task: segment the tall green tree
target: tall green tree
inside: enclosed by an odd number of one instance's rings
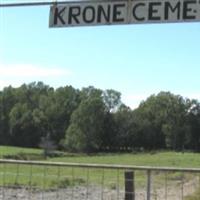
[[[118,108],[118,111],[114,113],[113,112],[114,120],[114,132],[113,139],[116,150],[130,150],[136,148],[136,142],[137,144],[136,137],[137,136],[136,133],[137,129],[132,110],[128,107],[123,104]]]
[[[38,144],[40,136],[39,137],[37,136],[38,132],[37,128],[34,124],[32,112],[28,107],[27,104],[25,104],[17,103],[13,108],[11,111],[9,116],[10,120],[10,133],[12,141],[13,144],[18,146],[31,147],[35,146]]]
[[[117,110],[121,105],[122,104],[121,99],[121,93],[112,89],[108,89],[110,90],[105,90],[103,93],[103,98],[105,105],[107,108],[109,112],[113,112],[117,111]]]
[[[146,101],[142,102],[136,112],[137,112],[141,119],[141,124],[140,125],[143,137],[146,137],[146,142],[145,146],[149,146],[151,148],[163,148],[167,147],[174,150],[178,150],[184,148],[185,144],[186,133],[188,129],[186,121],[187,109],[186,102],[187,100],[178,95],[175,95],[169,92],[160,92],[157,96],[153,95],[149,97]]]
[[[3,108],[2,97],[2,93],[0,90],[0,144],[4,144],[3,137],[4,139],[3,130]]]
[[[105,106],[101,98],[95,97],[97,98],[91,97],[84,100],[82,101],[79,106],[74,112],[71,119],[71,123],[69,127],[66,132],[65,140],[64,141],[65,147],[69,150],[74,151],[85,152],[89,153],[90,152],[99,151],[101,148],[102,144],[103,126],[105,114]]]
[[[1,136],[2,136],[0,140],[0,144],[9,145],[11,145],[10,131],[9,120],[9,114],[11,111],[13,107],[17,102],[16,95],[16,89],[15,89],[10,86],[9,87],[5,87],[2,92],[1,97],[1,132],[2,132]]]
[[[70,119],[72,114],[74,111],[78,106],[80,102],[80,94],[79,90],[74,89],[72,86],[65,86],[67,87],[62,87],[58,88],[55,92],[49,93],[49,95],[44,97],[40,100],[40,107],[43,111],[48,120],[48,132],[50,135],[50,139],[52,139],[55,143],[59,145],[60,141],[64,138],[65,134],[65,130],[69,127],[70,123]]]
[[[188,113],[187,118],[190,129],[190,132],[188,132],[187,137],[187,146],[189,149],[193,149],[195,151],[199,152],[200,150],[200,103],[196,100],[191,100],[189,103]]]

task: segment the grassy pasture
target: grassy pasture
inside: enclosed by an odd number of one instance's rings
[[[128,165],[147,166],[174,167],[182,167],[195,168],[199,168],[200,166],[200,154],[196,153],[188,153],[166,152],[155,152],[153,153],[134,153],[116,154],[118,153],[112,154],[108,154],[86,155],[71,155],[63,157],[56,158],[52,158],[48,159],[51,161],[68,162],[83,163],[87,163],[108,164],[115,164]]]
[[[62,156],[51,158],[47,158],[47,161],[58,162],[62,162],[85,163],[108,164],[130,165],[145,166],[154,166],[167,167],[165,166],[172,167],[177,167],[200,168],[200,153],[194,153],[188,152],[184,153],[178,152],[173,152],[159,151],[161,152],[138,153],[109,153],[89,154],[91,155],[83,154],[74,154],[66,153]],[[29,155],[36,155],[40,156],[43,152],[41,149],[27,148],[0,146],[0,159],[9,155],[17,155],[22,154]]]
[[[42,152],[44,152],[40,149],[28,148],[15,147],[5,146],[0,146],[0,158],[6,158],[4,159],[8,158],[10,159],[14,158],[18,158],[19,160],[20,156],[23,158],[30,156],[32,157],[36,156],[34,157],[40,157],[42,156]]]

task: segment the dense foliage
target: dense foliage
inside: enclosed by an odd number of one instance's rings
[[[200,151],[200,103],[196,100],[186,99],[179,95],[175,95],[169,92],[161,92],[156,95],[152,95],[146,100],[140,103],[137,109],[132,110],[121,102],[121,94],[114,90],[108,90],[102,91],[91,86],[80,90],[76,89],[71,86],[62,87],[55,89],[41,82],[35,83],[25,84],[18,88],[14,88],[10,86],[3,89],[0,93],[0,145],[8,145],[28,147],[38,147],[45,138],[58,148],[78,152],[118,151],[148,150],[163,149]]]

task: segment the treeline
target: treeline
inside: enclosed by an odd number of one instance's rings
[[[141,102],[137,109],[132,110],[121,102],[121,95],[118,91],[112,90],[108,90],[102,91],[91,86],[80,90],[76,89],[71,86],[62,87],[55,89],[41,82],[35,83],[25,84],[18,88],[7,87],[0,91],[0,145],[8,145],[28,147],[38,147],[42,142],[47,141],[60,149],[76,152],[124,151],[167,149],[174,150],[187,150],[200,151],[200,103],[196,100],[187,99],[179,95],[175,95],[169,92],[161,92],[157,95],[152,95],[145,101]]]

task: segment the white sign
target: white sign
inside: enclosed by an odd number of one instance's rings
[[[98,1],[84,2],[79,2],[60,4],[52,6],[50,10],[50,16],[49,27],[62,27],[83,26],[104,25],[127,24],[157,23],[182,22],[187,22],[200,21],[200,0],[122,0],[104,1],[100,0]]]

